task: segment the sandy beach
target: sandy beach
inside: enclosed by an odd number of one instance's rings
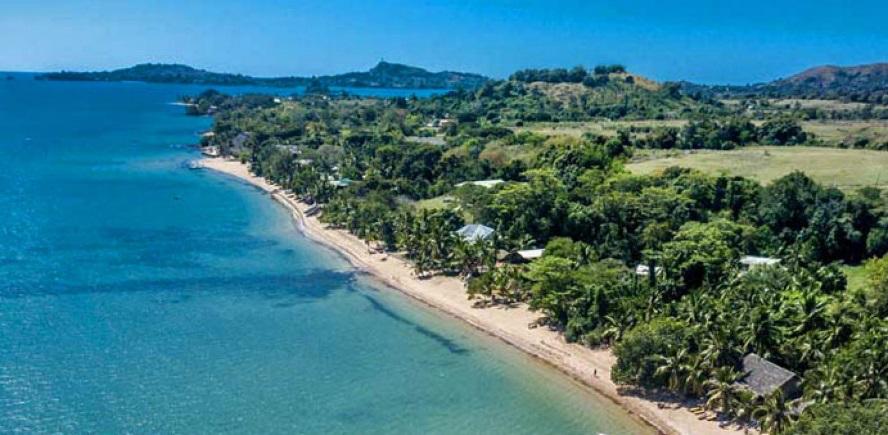
[[[621,393],[610,377],[610,367],[616,362],[611,350],[603,349],[594,350],[580,345],[567,343],[559,333],[543,328],[529,329],[528,325],[541,316],[522,306],[511,308],[500,307],[476,308],[466,295],[462,282],[455,278],[438,276],[428,279],[417,279],[412,276],[412,268],[408,263],[390,255],[370,254],[364,242],[344,231],[330,229],[313,217],[305,217],[302,212],[308,207],[287,196],[282,189],[250,173],[249,168],[240,162],[218,158],[207,158],[200,161],[202,167],[236,177],[265,191],[289,210],[307,237],[333,248],[344,254],[355,266],[371,274],[390,286],[426,304],[464,321],[548,363],[619,404],[629,412],[641,418],[663,433],[697,435],[743,433],[737,426],[720,427],[719,422],[700,418],[686,407],[679,407],[670,402]]]

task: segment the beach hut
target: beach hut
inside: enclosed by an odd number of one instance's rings
[[[468,224],[456,231],[456,234],[460,236],[464,240],[471,242],[488,239],[493,235],[495,229],[479,224]]]
[[[782,391],[785,398],[790,399],[798,397],[800,390],[799,385],[800,381],[797,375],[793,372],[777,365],[765,359],[754,353],[750,353],[743,358],[742,363],[742,368],[743,378],[737,382],[738,386],[748,389],[758,397],[765,397],[770,395],[778,389]]]

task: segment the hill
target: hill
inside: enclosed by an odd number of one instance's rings
[[[555,122],[612,119],[673,119],[684,118],[694,114],[718,112],[720,108],[680,94],[678,85],[671,83],[657,83],[624,70],[604,71],[599,66],[591,72],[579,67],[569,71],[560,69],[548,70],[524,70],[512,75],[508,80],[489,81],[474,92],[455,93],[433,98],[427,105],[435,108],[435,115],[452,115],[470,120],[483,117],[489,120],[509,120],[525,122]]]
[[[682,82],[682,89],[686,94],[708,96],[718,98],[733,98],[756,97],[782,98],[831,99],[879,104],[888,104],[888,62],[864,65],[844,67],[830,65],[814,67],[789,77],[770,82],[744,86],[711,86]]]
[[[368,71],[316,77],[287,77],[261,78],[237,74],[217,73],[178,64],[156,64],[148,63],[111,71],[89,72],[76,72],[66,71],[43,74],[36,78],[43,80],[70,81],[138,81],[154,83],[206,84],[211,85],[251,85],[281,87],[310,86],[329,87],[372,87],[442,89],[463,88],[476,88],[489,79],[477,74],[447,71],[431,72],[421,68],[400,64],[381,62]]]

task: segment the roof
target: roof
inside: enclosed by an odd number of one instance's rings
[[[777,258],[746,255],[740,259],[740,263],[749,266],[772,265],[780,263],[781,260]]]
[[[241,132],[232,139],[231,143],[233,147],[239,148],[243,146],[247,140],[251,137],[251,133],[247,132]]]
[[[750,353],[743,358],[742,363],[742,370],[745,375],[738,383],[748,388],[758,395],[766,396],[783,387],[790,382],[796,379],[796,374],[773,363],[761,357],[754,353]]]
[[[526,260],[530,260],[538,258],[542,256],[544,252],[544,249],[533,249],[529,250],[521,250],[516,253],[521,257]]]
[[[472,185],[484,187],[489,188],[493,187],[504,182],[503,180],[499,179],[494,179],[490,180],[483,180],[462,182],[455,185],[457,187],[461,187],[467,185]]]
[[[445,145],[446,143],[444,138],[439,136],[424,137],[416,136],[409,136],[404,138],[406,141],[425,144],[434,145],[438,146]]]
[[[475,241],[489,238],[494,232],[492,228],[479,224],[469,224],[456,231],[457,234],[467,241]]]
[[[353,181],[347,178],[343,178],[338,180],[333,179],[329,180],[329,182],[332,186],[337,187],[347,187],[351,185]]]
[[[648,265],[640,264],[635,268],[635,273],[639,275],[647,276],[649,273],[650,269]],[[656,265],[655,270],[657,274],[658,274],[662,273],[662,267]]]

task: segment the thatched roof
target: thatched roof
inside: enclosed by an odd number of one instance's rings
[[[754,353],[750,353],[743,358],[742,365],[742,370],[745,375],[738,383],[761,396],[767,396],[779,389],[784,389],[791,384],[797,381],[797,377],[795,373],[779,366],[761,357]]]

